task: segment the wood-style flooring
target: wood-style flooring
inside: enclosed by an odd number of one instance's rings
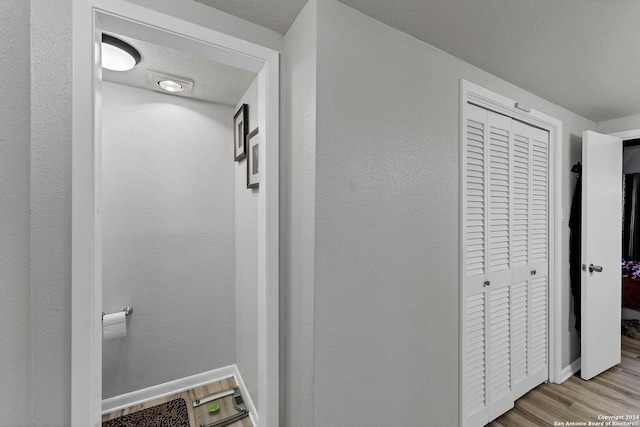
[[[531,427],[552,426],[571,425],[570,422],[596,423],[602,421],[598,416],[623,416],[616,421],[635,424],[609,424],[640,426],[640,402],[640,340],[622,336],[622,360],[620,364],[588,381],[583,381],[577,374],[562,384],[545,383],[537,387],[516,401],[514,408],[489,424],[490,427]]]
[[[212,423],[230,416],[237,412],[233,406],[232,395],[215,401],[220,405],[220,410],[215,414],[208,414],[208,403],[194,408],[193,403],[195,400],[218,393],[222,391],[228,390],[236,386],[235,378],[231,378],[226,379],[203,386],[142,403],[122,410],[116,411],[103,415],[102,422],[104,422],[125,415],[179,398],[185,399],[188,410],[190,427],[196,427]],[[229,425],[229,427],[253,427],[249,417],[243,419]]]

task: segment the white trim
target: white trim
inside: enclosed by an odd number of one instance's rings
[[[246,405],[250,413],[249,416],[253,425],[258,425],[258,419],[256,409],[236,364],[228,366],[160,384],[103,400],[102,403],[102,415],[103,415],[167,396],[233,377],[241,392]]]
[[[71,355],[71,426],[98,426],[100,421],[102,345],[101,332],[101,290],[92,284],[99,279],[95,266],[96,234],[94,180],[94,144],[85,143],[101,136],[95,127],[94,88],[96,81],[93,53],[94,49],[94,16],[88,3],[78,1],[72,3],[72,80],[72,267],[72,299],[71,304],[72,326]]]
[[[468,102],[549,131],[550,154],[549,165],[549,279],[549,322],[548,326],[549,340],[549,382],[559,383],[562,368],[561,363],[561,340],[562,334],[560,318],[562,314],[560,285],[561,281],[561,243],[562,193],[561,177],[562,153],[562,121],[534,109],[528,112],[515,108],[516,101],[503,96],[461,78],[460,83],[459,148],[464,145],[466,116],[465,107]],[[464,243],[463,234],[459,233],[459,336],[459,423],[464,426],[464,403],[462,351],[464,347],[462,329],[464,324],[463,286],[464,269],[462,259]],[[463,169],[464,154],[460,148],[459,159],[460,164],[459,171],[460,190],[459,205],[459,228],[463,230],[463,193]]]
[[[608,134],[608,135],[618,137],[622,139],[623,140],[640,138],[640,129],[633,129],[635,130],[631,130],[613,133]]]
[[[220,381],[235,376],[237,369],[236,365],[230,365],[225,367],[178,379],[120,395],[102,400],[102,415],[173,394],[199,387],[213,382]]]
[[[258,261],[259,293],[258,305],[259,333],[258,389],[259,403],[258,414],[261,421],[260,427],[276,427],[280,426],[279,371],[279,261],[279,149],[279,54],[271,50],[265,61],[265,65],[259,75],[259,95],[261,104],[259,122],[261,129],[267,129],[265,140],[266,146],[265,155],[260,157],[261,178],[259,200],[259,218],[258,231],[259,257]]]
[[[72,88],[72,307],[71,422],[74,427],[99,426],[101,422],[102,365],[101,313],[100,192],[100,138],[101,114],[98,28],[113,27],[129,35],[144,34],[152,41],[196,53],[223,63],[258,72],[261,109],[258,126],[264,130],[264,156],[259,156],[263,173],[259,196],[258,301],[259,337],[258,402],[256,427],[277,427],[279,423],[279,186],[279,52],[122,0],[78,0],[72,4]]]
[[[573,361],[570,365],[566,367],[560,372],[559,379],[558,383],[563,383],[580,371],[581,367],[581,357]]]
[[[259,414],[254,404],[250,394],[246,386],[238,368],[236,364],[232,365],[234,372],[233,376],[241,392],[246,405],[249,412],[249,416],[252,422],[253,426],[259,426]]]

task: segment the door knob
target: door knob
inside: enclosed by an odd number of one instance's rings
[[[594,266],[594,264],[590,264],[589,267],[589,272],[601,272],[603,271],[603,267],[601,266]]]

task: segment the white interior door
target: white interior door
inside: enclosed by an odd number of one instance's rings
[[[600,134],[586,130],[583,134],[582,157],[582,240],[581,261],[582,265],[581,282],[581,377],[586,380],[593,377],[621,362],[620,333],[621,305],[621,276],[622,166],[622,142],[620,138]]]

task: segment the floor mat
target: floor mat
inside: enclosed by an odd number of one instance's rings
[[[630,319],[628,320],[622,320],[621,329],[621,334],[636,339],[640,339],[640,320],[636,319]]]
[[[107,421],[102,423],[102,427],[189,427],[189,421],[186,401],[180,398],[162,404],[145,409]]]

